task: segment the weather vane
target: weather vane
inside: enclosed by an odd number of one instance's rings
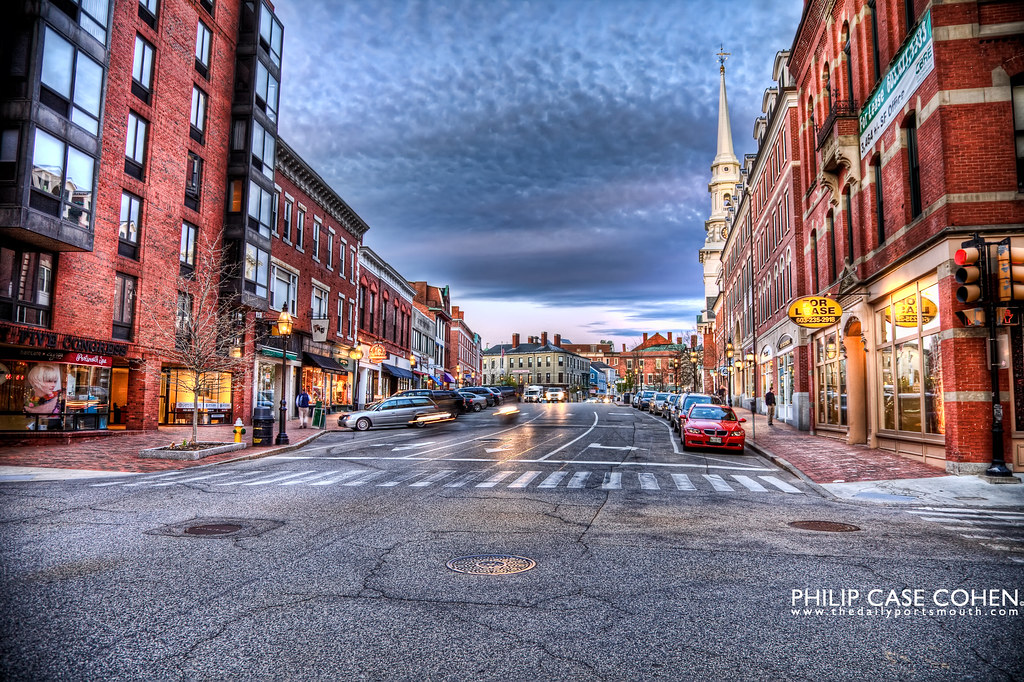
[[[720,52],[716,54],[720,63],[720,69],[724,74],[724,66],[725,62],[731,53],[724,52],[724,44],[720,44]]]

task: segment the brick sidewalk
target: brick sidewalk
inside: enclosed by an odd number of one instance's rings
[[[756,422],[751,422],[751,412],[741,408],[735,408],[736,414],[749,420],[744,425],[749,442],[775,456],[785,460],[816,483],[823,484],[829,483],[926,478],[946,476],[946,471],[884,450],[868,448],[864,445],[849,445],[843,440],[822,436],[813,436],[777,420],[772,426],[768,426],[766,415],[755,415]]]
[[[291,449],[321,432],[311,428],[299,429],[299,422],[295,420],[287,423],[286,429],[290,442],[290,446],[251,446],[253,427],[248,425],[241,440],[249,444],[246,448],[210,456],[197,460],[150,459],[138,457],[139,451],[148,448],[159,447],[191,438],[191,426],[177,426],[161,427],[155,431],[138,431],[118,433],[92,439],[72,441],[69,445],[57,444],[5,447],[0,448],[0,466],[33,467],[142,473],[186,468],[245,457],[264,456],[278,450]],[[233,426],[228,425],[198,427],[198,439],[202,442],[234,442]],[[274,437],[279,433],[275,422]]]

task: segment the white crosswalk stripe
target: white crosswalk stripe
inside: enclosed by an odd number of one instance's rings
[[[549,473],[535,469],[519,470],[487,468],[464,471],[417,466],[407,469],[387,471],[356,468],[339,471],[325,471],[271,472],[256,470],[246,472],[224,471],[188,475],[163,473],[105,483],[110,486],[161,488],[194,482],[198,485],[259,487],[330,486],[357,487],[369,485],[379,488],[427,488],[436,485],[446,488],[460,488],[470,486],[483,489],[604,490],[627,490],[658,491],[736,493],[738,489],[721,474],[695,475],[661,471],[606,470],[602,471],[560,469]],[[1004,517],[975,517],[971,519],[960,519],[949,513],[929,511],[919,515],[924,520],[941,522],[963,531],[998,531],[1000,527],[1015,526],[1019,523]],[[779,492],[800,493],[804,491],[774,476],[759,476],[760,481],[750,476],[729,474],[746,492],[765,493]],[[1002,540],[1001,536],[976,539]]]
[[[904,510],[923,521],[935,524],[964,538],[996,552],[1006,554],[1008,558],[1017,563],[1024,563],[1024,515],[1018,512],[984,508],[922,507]]]

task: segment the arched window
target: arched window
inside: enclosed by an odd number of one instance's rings
[[[872,85],[880,79],[881,75],[878,35],[878,24],[877,17],[876,0],[868,0],[867,4],[870,16],[870,38],[872,47],[873,77]]]
[[[917,126],[916,116],[912,113],[907,119],[905,124],[907,145],[908,179],[908,186],[910,198],[911,218],[916,218],[922,214],[922,206]]]
[[[810,176],[808,179],[808,185],[817,171],[816,166],[816,125],[814,109],[813,97],[808,96],[807,102],[808,130],[808,143],[807,148],[809,151],[810,162],[809,166]]]
[[[811,252],[811,258],[812,292],[816,294],[819,290],[819,284],[818,273],[819,269],[818,264],[818,251],[817,232],[813,229],[810,234]]]
[[[823,70],[822,77],[822,91],[825,97],[825,112],[827,117],[832,111],[832,92],[829,66],[826,64]]]
[[[833,212],[829,211],[826,217],[828,226],[829,238],[828,268],[829,276],[829,283],[833,283],[836,279],[837,275],[836,261],[837,257],[835,229],[835,217]]]
[[[852,111],[856,109],[854,97],[854,85],[852,63],[852,54],[850,28],[848,23],[844,23],[842,31],[843,54],[843,58],[845,69],[845,77],[846,101]]]
[[[852,188],[848,185],[845,189],[843,195],[843,211],[846,229],[846,243],[847,259],[851,265],[855,262],[854,239],[854,233],[852,215]]]

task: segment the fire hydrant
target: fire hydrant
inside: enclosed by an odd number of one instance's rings
[[[246,432],[242,421],[239,417],[234,424],[234,428],[233,430],[235,443],[242,443],[242,435]]]

